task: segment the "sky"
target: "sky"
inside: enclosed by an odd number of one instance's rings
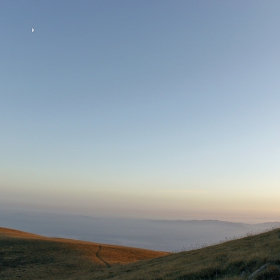
[[[253,1],[147,0],[43,1],[15,1],[1,0],[0,5],[0,200],[1,206],[29,208],[45,211],[49,210],[94,216],[163,219],[219,219],[231,221],[280,221],[280,81],[280,32],[279,1]]]

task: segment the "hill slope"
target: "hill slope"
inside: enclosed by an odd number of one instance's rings
[[[64,239],[53,239],[0,228],[0,241],[1,247],[0,260],[0,279],[103,279],[139,279],[220,279],[254,279],[258,280],[265,279],[280,279],[280,228],[272,231],[231,241],[201,249],[173,254],[109,245],[103,245]]]
[[[178,253],[156,259],[126,265],[120,268],[112,268],[101,276],[94,279],[159,279],[182,279],[230,279],[235,280],[240,279],[269,279],[280,280],[280,228],[272,231],[253,236],[249,236],[241,239],[229,241],[225,243],[196,250]],[[263,268],[261,271],[257,272],[259,268]]]
[[[14,230],[4,228],[0,228],[0,279],[93,279],[96,273],[101,273],[105,270],[113,266],[145,260],[162,256],[168,255],[169,253],[111,245],[93,243],[67,239],[54,238],[50,238]]]

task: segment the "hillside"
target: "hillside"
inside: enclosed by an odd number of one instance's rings
[[[196,250],[172,254],[125,247],[90,243],[64,239],[54,239],[1,228],[0,232],[1,256],[0,267],[0,279],[116,279],[175,279],[230,279],[235,280],[240,279],[280,279],[280,228],[257,235],[251,236]]]
[[[169,253],[133,248],[111,245],[93,243],[67,239],[54,238],[50,238],[14,230],[4,228],[0,228],[0,279],[94,279],[96,274],[104,272],[108,268],[125,264],[158,257],[168,255]]]

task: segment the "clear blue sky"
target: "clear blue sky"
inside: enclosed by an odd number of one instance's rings
[[[280,79],[280,1],[164,1],[116,1],[112,0],[98,1],[15,1],[1,0],[0,5],[0,199],[1,205],[53,209],[99,216],[138,217],[171,219],[214,218],[229,220],[280,220]]]

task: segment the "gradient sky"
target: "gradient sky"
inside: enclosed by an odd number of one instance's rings
[[[280,220],[280,30],[280,1],[217,1],[115,0],[77,1],[17,1],[1,0],[0,8],[0,204],[12,207],[30,207],[36,209],[48,209],[99,216],[175,219],[203,219],[214,218],[226,220]]]

